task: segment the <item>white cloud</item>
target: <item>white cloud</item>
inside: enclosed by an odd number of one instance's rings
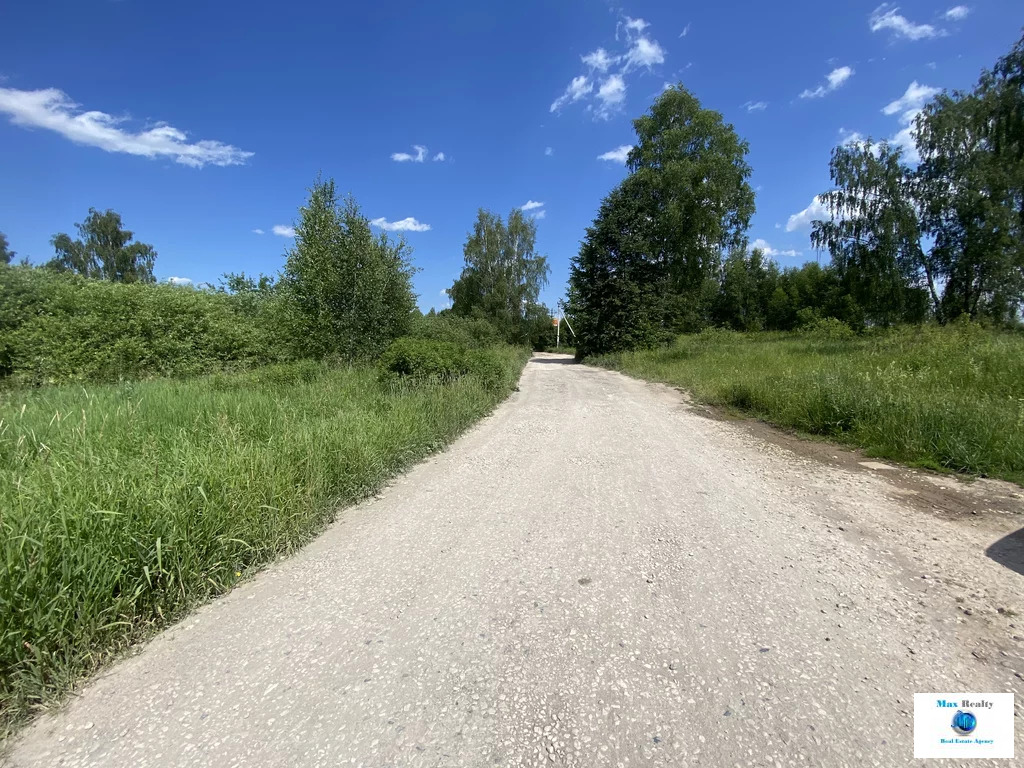
[[[263,230],[259,228],[255,228],[251,230],[252,232],[258,235],[262,235],[265,234],[264,230]]]
[[[911,40],[916,40],[941,36],[944,32],[928,24],[915,24],[898,13],[899,7],[884,3],[874,10],[869,18],[869,25],[872,32],[877,32],[883,30],[889,30],[897,37],[904,37]]]
[[[167,279],[167,282],[174,285],[190,285],[193,283],[192,279],[186,277],[182,277],[172,276]]]
[[[379,217],[370,221],[371,225],[389,231],[410,231],[421,232],[431,230],[431,225],[422,223],[411,216],[401,220],[390,222],[383,217]]]
[[[403,152],[392,153],[391,158],[393,161],[400,162],[416,162],[421,163],[425,160],[427,152],[427,147],[420,145],[413,145],[414,150],[417,151],[415,155]]]
[[[602,72],[606,72],[609,68],[620,60],[620,56],[612,56],[602,47],[600,47],[587,55],[581,57],[582,62],[592,69]]]
[[[607,119],[610,115],[621,107],[625,99],[626,85],[622,76],[615,73],[602,82],[597,94],[600,103],[594,110],[597,116]]]
[[[9,114],[13,124],[28,128],[42,128],[53,131],[78,144],[96,147],[108,151],[152,158],[169,158],[183,165],[200,168],[206,165],[227,166],[244,164],[254,154],[215,140],[189,141],[185,132],[163,122],[138,132],[133,132],[121,126],[128,118],[118,117],[99,111],[84,111],[61,90],[53,88],[32,91],[4,88],[0,88],[0,112]]]
[[[640,36],[633,42],[632,46],[625,56],[625,72],[641,67],[645,67],[649,69],[654,65],[664,63],[665,57],[665,51],[658,43],[644,36]]]
[[[802,255],[802,252],[790,249],[788,250],[781,250],[774,248],[764,239],[759,238],[754,240],[750,247],[750,250],[759,249],[767,256],[772,258],[777,257],[788,257],[792,258]]]
[[[524,211],[529,211],[535,209],[544,207],[544,202],[530,200],[519,208]]]
[[[943,16],[946,20],[955,21],[959,21],[967,17],[970,12],[970,8],[963,5],[959,5],[951,8],[944,13]]]
[[[611,50],[600,47],[580,57],[586,73],[575,76],[562,93],[550,104],[550,112],[556,113],[569,104],[579,101],[587,101],[586,111],[596,120],[606,119],[623,108],[626,99],[627,83],[624,76],[636,71],[648,70],[664,63],[667,55],[666,50],[655,40],[643,32],[650,26],[645,20],[626,17],[616,25],[616,41],[620,41],[620,30],[625,30],[625,39]]]
[[[627,16],[625,22],[623,22],[623,26],[629,34],[631,32],[639,33],[641,32],[650,25],[643,19],[634,19]]]
[[[841,128],[839,133],[840,135],[840,145],[858,145],[863,143],[867,138],[859,132]]]
[[[622,145],[617,148],[604,153],[596,158],[600,160],[617,162],[618,163],[625,163],[631,150],[633,149],[633,145]]]
[[[820,85],[813,90],[809,89],[804,90],[799,96],[801,98],[819,98],[835,90],[845,83],[855,72],[850,66],[844,66],[832,70],[826,77],[827,81],[827,85]]]
[[[282,225],[274,225],[272,229],[273,234],[284,237],[295,237],[296,232],[292,226]]]
[[[680,33],[679,38],[682,38],[687,36],[691,28],[691,23],[687,23],[682,32]]]
[[[554,152],[553,148],[549,146],[550,147],[546,147],[544,152],[545,156],[551,156],[555,153]]]
[[[909,110],[920,110],[926,102],[939,93],[941,89],[919,84],[915,79],[907,88],[903,96],[891,102],[882,109],[883,114],[890,115]]]
[[[767,102],[761,101],[754,102],[748,101],[741,106],[744,108],[750,113],[765,110],[768,106]]]
[[[801,211],[789,217],[785,226],[785,231],[790,232],[809,227],[813,220],[822,220],[829,217],[828,213],[820,196],[815,196],[810,205]]]
[[[433,161],[438,162],[442,162],[446,160],[446,156],[444,152],[438,152],[432,157]]]
[[[593,89],[593,84],[587,76],[581,75],[574,78],[567,87],[564,93],[550,105],[550,112],[556,112],[567,103],[575,102],[587,96]]]
[[[535,219],[544,219],[546,216],[546,210],[540,210],[531,214],[531,217]]]

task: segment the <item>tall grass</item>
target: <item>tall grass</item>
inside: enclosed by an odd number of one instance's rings
[[[925,467],[998,477],[1024,483],[1024,334],[993,331],[969,324],[943,328],[926,326],[860,335],[820,333],[738,333],[718,330],[680,337],[669,347],[590,359],[586,361],[618,369],[628,374],[685,388],[702,402],[735,408],[778,425],[829,437],[864,448],[869,454]]]
[[[369,494],[396,472],[452,439],[506,395],[526,359],[525,351],[509,348],[497,354],[509,374],[500,388],[469,375],[447,384],[403,384],[369,369],[332,370],[315,363],[300,363],[190,380],[163,380],[85,388],[72,386],[0,393],[0,732],[132,642],[175,619],[193,605],[230,588],[249,571],[304,543],[334,517],[336,508]]]

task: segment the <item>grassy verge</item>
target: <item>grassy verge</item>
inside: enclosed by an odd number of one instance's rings
[[[586,362],[613,368],[638,377],[680,386],[702,402],[735,408],[772,423],[859,446],[870,454],[918,466],[998,477],[1024,484],[1024,334],[989,331],[971,325],[956,327],[920,327],[873,333],[851,338],[829,338],[828,334],[708,332],[682,337],[666,348],[592,358]]]
[[[509,348],[495,355],[509,374],[496,386],[469,375],[447,384],[404,384],[380,377],[373,369],[332,370],[310,362],[182,381],[161,380],[118,386],[66,387],[0,393],[0,734],[131,643],[179,617],[192,606],[229,589],[249,571],[302,544],[324,527],[341,505],[363,498],[400,470],[448,442],[507,395],[529,353]]]

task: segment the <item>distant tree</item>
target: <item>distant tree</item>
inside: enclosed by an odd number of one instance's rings
[[[4,233],[0,232],[0,264],[10,264],[13,260],[16,254],[13,250],[10,249],[8,240]]]
[[[480,209],[472,232],[468,234],[464,249],[465,266],[448,293],[452,301],[452,312],[457,316],[482,318],[492,323],[510,343],[529,343],[538,325],[537,319],[542,313],[550,323],[547,309],[538,304],[539,292],[547,281],[549,270],[546,257],[537,254],[535,247],[537,226],[535,220],[524,215],[520,209],[513,210],[505,222],[499,214]]]
[[[719,292],[723,254],[746,251],[745,231],[754,210],[754,193],[748,183],[750,168],[746,161],[747,146],[718,112],[704,109],[692,94],[680,85],[664,90],[647,113],[633,122],[638,141],[628,157],[629,176],[603,202],[571,266],[567,312],[579,324],[577,350],[583,355],[653,345],[676,332],[697,330],[711,323]]]
[[[918,146],[922,159],[917,174],[923,214],[922,229],[934,240],[933,253],[945,285],[938,313],[948,321],[963,313],[1005,320],[1017,315],[1024,293],[1024,89],[1024,37],[989,71],[983,72],[974,90],[940,95],[924,109],[918,121]]]
[[[839,146],[832,151],[830,174],[836,187],[820,196],[831,217],[813,223],[812,241],[816,247],[827,249],[831,256],[833,268],[848,295],[863,309],[867,320],[882,325],[922,320],[928,303],[922,289],[927,289],[934,305],[938,302],[937,285],[939,270],[930,254],[923,248],[916,187],[913,175],[901,161],[901,149],[884,143],[876,145],[867,141]]]
[[[648,113],[633,121],[638,141],[628,157],[628,167],[636,179],[634,189],[640,189],[651,225],[648,254],[663,261],[667,269],[669,296],[667,321],[675,330],[694,330],[707,323],[723,254],[746,249],[746,230],[754,210],[754,193],[748,182],[751,170],[746,160],[749,145],[738,137],[732,126],[724,122],[720,113],[703,108],[697,98],[680,84],[666,89],[656,100]]]
[[[580,356],[652,346],[666,338],[665,314],[668,274],[665,261],[660,254],[650,252],[653,222],[647,214],[648,206],[642,198],[640,180],[630,176],[604,199],[593,223],[587,230],[579,252],[571,259],[567,309],[577,335],[576,348]]]
[[[944,323],[964,314],[1009,322],[1019,315],[1024,295],[1024,41],[1023,37],[992,69],[984,71],[973,91],[941,94],[926,105],[915,121],[915,142],[920,161],[915,168],[905,164],[899,148],[866,142],[836,148],[829,167],[836,187],[823,195],[830,219],[814,223],[813,241],[830,252],[833,268],[845,292],[844,305],[833,312],[861,313],[866,321],[881,324],[922,320],[928,312]]]
[[[66,234],[61,233],[54,236],[51,241],[57,255],[44,266],[59,271],[68,271],[91,278],[120,282],[155,282],[153,267],[157,254],[152,245],[131,242],[134,236],[133,232],[123,229],[121,215],[111,210],[102,213],[91,208],[85,222],[76,225],[81,239],[73,240]]]
[[[763,250],[756,248],[749,253],[735,251],[725,259],[722,269],[721,285],[715,307],[715,319],[717,323],[742,331],[754,331],[764,329],[768,320],[770,300],[778,287],[778,267],[764,256]]]
[[[411,283],[414,270],[409,261],[410,250],[403,239],[393,241],[384,233],[375,237],[367,220],[352,197],[339,201],[333,180],[324,181],[318,178],[311,189],[308,203],[300,209],[300,219],[296,227],[295,245],[288,252],[280,288],[294,326],[292,330],[300,354],[315,356],[336,355],[350,360],[378,354],[393,340],[408,330],[416,305]]]

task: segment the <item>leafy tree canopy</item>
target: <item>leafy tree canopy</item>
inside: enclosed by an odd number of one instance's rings
[[[57,255],[44,266],[57,271],[69,271],[86,277],[117,282],[155,282],[153,267],[157,254],[152,245],[132,241],[134,233],[124,229],[120,214],[112,210],[101,213],[91,208],[84,222],[76,225],[81,239],[73,240],[67,234],[61,233],[54,236],[51,240]]]

